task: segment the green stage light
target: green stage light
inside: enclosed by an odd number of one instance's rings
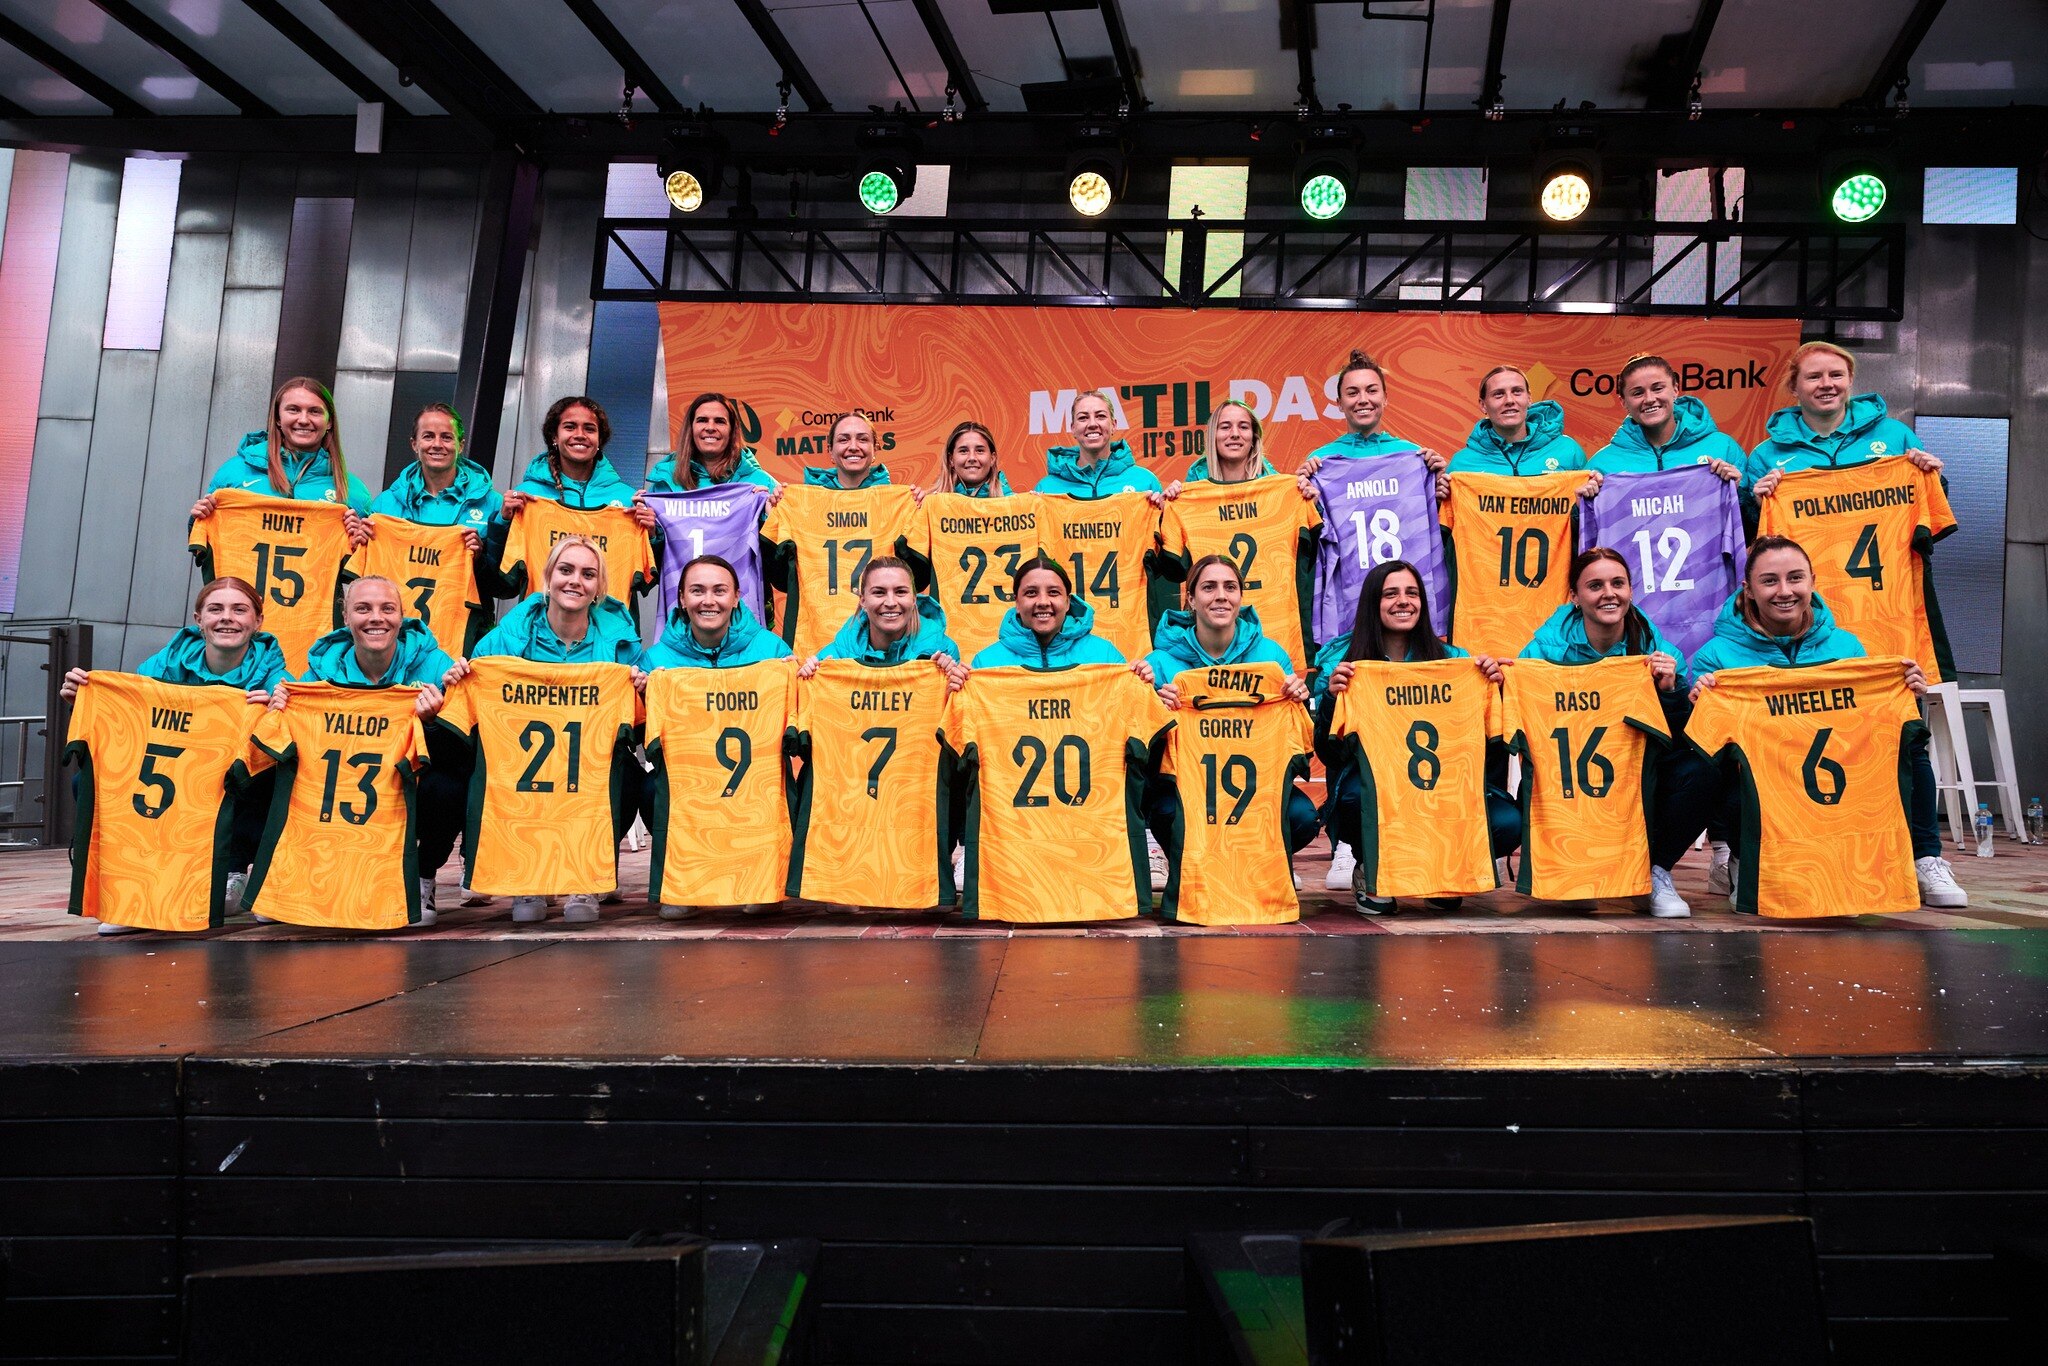
[[[1881,211],[1887,199],[1887,187],[1881,176],[1868,172],[1858,172],[1845,177],[1834,187],[1830,201],[1831,210],[1838,219],[1846,223],[1860,223],[1868,221]]]
[[[889,213],[900,205],[903,195],[896,179],[885,171],[875,170],[867,173],[861,177],[858,188],[858,197],[861,204],[868,212],[879,215]]]
[[[1313,219],[1326,220],[1334,217],[1343,211],[1348,201],[1348,194],[1342,179],[1335,175],[1323,173],[1315,175],[1306,182],[1301,189],[1300,200],[1304,212]]]

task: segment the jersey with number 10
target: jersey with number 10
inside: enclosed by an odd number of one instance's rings
[[[963,661],[997,641],[1001,621],[1013,604],[1012,582],[1019,567],[1039,551],[1040,498],[1027,494],[980,498],[954,493],[928,494],[921,506],[927,552],[933,568],[933,592],[944,610],[947,632],[960,646]]]
[[[1577,667],[1519,659],[1505,669],[1503,733],[1523,762],[1520,796],[1524,821],[1524,843],[1518,890],[1545,900],[1616,898],[1647,894],[1650,889],[1648,767],[1651,743],[1664,747],[1670,739],[1646,656],[1615,656]]]
[[[1712,638],[1717,613],[1743,581],[1745,557],[1740,501],[1735,482],[1721,479],[1708,465],[1694,464],[1665,470],[1606,475],[1597,496],[1582,506],[1581,541],[1585,546],[1608,546],[1624,556],[1632,569],[1633,603],[1689,658]]]
[[[1144,492],[1127,492],[1091,500],[1041,493],[1040,545],[1045,554],[1070,571],[1074,596],[1088,602],[1094,617],[1094,634],[1111,643],[1129,659],[1139,659],[1152,650],[1152,621],[1149,598],[1148,557],[1158,549],[1159,514]]]
[[[636,594],[655,581],[657,572],[650,537],[626,508],[610,506],[586,510],[570,508],[553,499],[530,497],[511,518],[499,571],[524,594],[546,590],[540,577],[555,543],[567,536],[583,535],[595,542],[606,564],[608,596],[631,605]]]
[[[1348,636],[1353,628],[1365,577],[1374,566],[1394,559],[1414,564],[1423,580],[1433,626],[1441,632],[1451,621],[1449,590],[1435,490],[1435,476],[1417,453],[1403,452],[1379,456],[1323,459],[1313,479],[1322,499],[1324,525],[1317,555],[1317,586],[1312,625],[1318,643]]]
[[[781,658],[730,669],[687,667],[657,669],[649,676],[646,691],[646,749],[655,777],[650,899],[659,904],[725,906],[780,902],[784,894],[792,839],[787,793],[788,768],[783,757],[784,737],[795,711],[795,660]]]
[[[76,695],[65,754],[81,767],[71,855],[70,912],[102,922],[166,931],[198,931],[221,924],[233,806],[225,784],[247,759],[252,728],[263,712],[247,702],[242,689],[228,686],[182,687],[112,670],[94,670]]]
[[[1957,524],[1938,474],[1918,469],[1905,459],[1893,457],[1833,468],[1820,467],[1784,474],[1773,496],[1760,499],[1759,534],[1789,537],[1799,542],[1812,560],[1816,587],[1821,590],[1839,625],[1856,636],[1870,655],[1902,655],[1918,662],[1929,680],[1952,681],[1957,673],[1939,610],[1927,557],[1933,543],[1955,531]]]
[[[898,555],[922,534],[914,491],[907,485],[879,485],[850,490],[811,485],[787,485],[765,521],[760,536],[773,548],[775,564],[769,575],[787,594],[779,614],[779,630],[800,660],[818,653],[857,609],[857,576],[872,558]]]
[[[469,741],[476,750],[464,835],[465,885],[489,895],[547,895],[604,892],[616,887],[620,817],[625,809],[625,782],[638,779],[630,750],[638,702],[628,667],[619,663],[536,663],[502,655],[471,660],[471,673],[452,688],[438,719]]]
[[[441,649],[453,658],[464,657],[490,624],[474,575],[474,560],[459,526],[431,526],[384,514],[371,516],[372,539],[352,555],[347,568],[355,577],[382,576],[397,584],[402,613],[427,625]]]
[[[414,814],[415,770],[426,758],[425,739],[415,712],[418,687],[355,688],[320,682],[291,683],[287,707],[267,713],[256,729],[257,758],[276,762],[279,772],[271,812],[245,899],[254,912],[284,923],[364,930],[399,928],[418,920],[420,907]]]
[[[1766,916],[1791,918],[1915,910],[1921,905],[1905,802],[1912,781],[1903,757],[1906,739],[1922,726],[1916,701],[1903,683],[1903,659],[1891,656],[1848,660],[1794,670],[1763,667],[1721,670],[1701,696],[1687,724],[1687,738],[1711,758],[1730,748],[1736,756],[1740,798],[1737,906]]]
[[[329,502],[290,499],[232,489],[214,492],[215,512],[193,523],[188,540],[205,578],[237,576],[255,586],[264,612],[263,627],[277,639],[293,675],[304,673],[311,644],[338,625],[338,595],[344,562],[349,554],[345,506]]]
[[[1314,553],[1303,541],[1322,521],[1314,502],[1303,496],[1293,474],[1276,474],[1232,484],[1200,482],[1186,484],[1163,516],[1161,538],[1166,550],[1190,562],[1209,554],[1225,555],[1239,570],[1244,602],[1256,608],[1265,634],[1285,649],[1297,672],[1304,671],[1310,658],[1304,636],[1313,580]]]
[[[1578,471],[1526,477],[1461,473],[1449,475],[1450,495],[1441,508],[1442,525],[1451,533],[1454,589],[1451,642],[1478,656],[1513,659],[1532,639],[1537,629],[1568,596],[1568,565],[1573,556],[1577,493],[1587,475]]]

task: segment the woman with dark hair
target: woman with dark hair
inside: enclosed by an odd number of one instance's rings
[[[548,498],[580,511],[614,506],[629,511],[637,525],[659,535],[657,516],[638,491],[624,480],[603,450],[613,435],[609,418],[601,404],[585,395],[560,398],[547,411],[541,424],[546,449],[530,461],[519,483],[503,496],[502,509],[491,525],[487,559],[495,565],[502,557],[510,519],[531,498]]]
[[[739,401],[718,393],[703,393],[692,400],[684,415],[682,451],[664,457],[648,471],[647,491],[661,493],[688,491],[703,486],[741,482],[771,489],[778,487],[775,478],[759,465],[754,452],[742,444],[742,413]]]
[[[196,522],[214,514],[213,493],[229,487],[286,498],[341,503],[347,510],[351,544],[361,545],[368,536],[362,518],[370,512],[371,496],[361,481],[349,473],[342,450],[334,399],[327,387],[309,376],[289,377],[272,395],[265,430],[244,435],[234,455],[217,469],[189,515]]]
[[[372,503],[370,511],[430,526],[456,526],[462,528],[473,555],[482,551],[482,538],[504,502],[487,469],[464,456],[464,421],[451,405],[437,402],[425,405],[415,417],[410,445],[415,458]]]
[[[1692,395],[1682,395],[1676,367],[1658,355],[1639,355],[1630,359],[1616,377],[1616,393],[1627,415],[1608,443],[1593,456],[1591,467],[1600,473],[1633,473],[1663,470],[1691,464],[1708,464],[1722,480],[1738,480],[1746,455],[1734,439],[1719,431],[1705,403]]]
[[[1384,429],[1388,391],[1383,365],[1365,351],[1353,349],[1333,380],[1335,402],[1343,413],[1348,427],[1345,433],[1315,450],[1303,461],[1298,472],[1306,483],[1325,458],[1374,456],[1414,450],[1439,477],[1439,496],[1445,487],[1441,477],[1447,463],[1446,457],[1428,446],[1396,436]]]
[[[1022,564],[1012,579],[1013,606],[1003,617],[997,642],[979,651],[970,662],[974,668],[1013,666],[1043,671],[1082,664],[1127,663],[1122,653],[1111,643],[1093,634],[1093,614],[1088,604],[1073,595],[1072,582],[1064,569],[1042,553]],[[1154,681],[1150,666],[1140,659],[1131,668],[1149,683]]]

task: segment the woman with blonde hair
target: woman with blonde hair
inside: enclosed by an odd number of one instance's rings
[[[1033,492],[1064,495],[1087,501],[1125,492],[1163,494],[1163,487],[1156,475],[1138,465],[1126,441],[1114,436],[1116,403],[1107,389],[1079,390],[1069,408],[1069,426],[1076,444],[1050,447],[1047,452],[1047,472],[1038,482]]]

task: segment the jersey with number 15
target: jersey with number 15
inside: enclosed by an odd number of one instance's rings
[[[335,503],[291,499],[225,488],[213,494],[215,511],[192,524],[188,542],[205,578],[232,576],[244,578],[256,588],[264,614],[264,629],[276,638],[292,674],[304,673],[311,645],[338,624],[338,595],[344,564],[350,550],[346,526],[347,508]]]

